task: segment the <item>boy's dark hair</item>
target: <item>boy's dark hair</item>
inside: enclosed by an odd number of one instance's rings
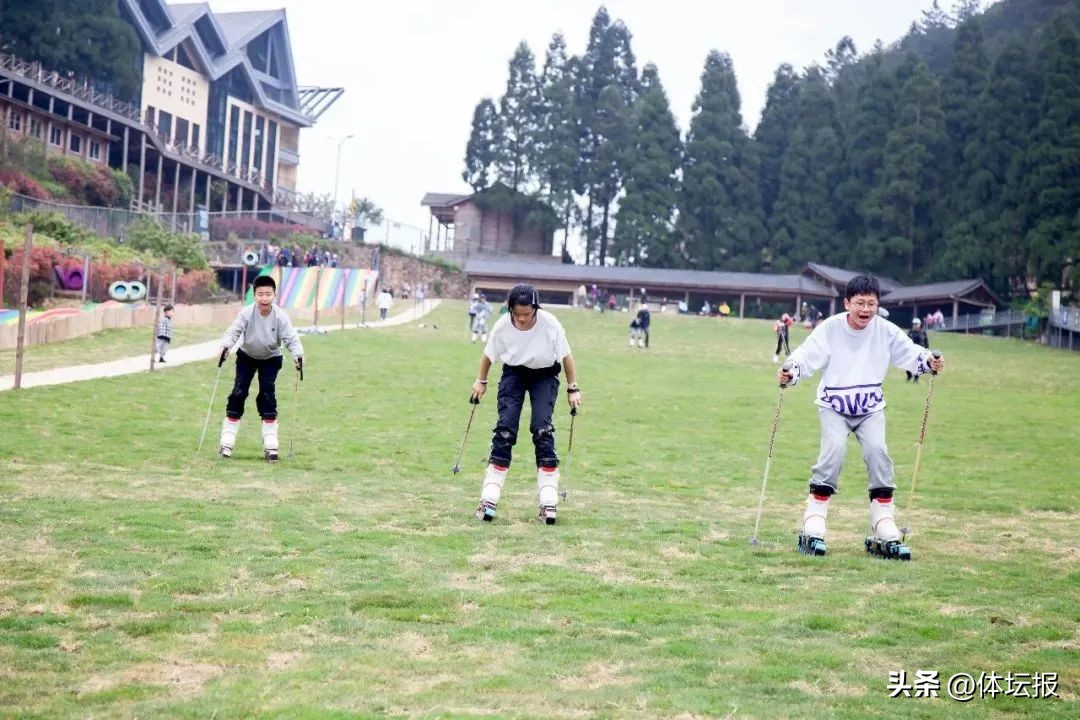
[[[174,306],[172,304],[168,304],[164,306],[163,311],[163,312],[167,312],[173,310],[174,310]]]
[[[532,285],[526,284],[520,284],[513,287],[508,293],[507,306],[511,309],[515,306],[530,306],[535,309],[539,309],[539,300],[537,291]]]
[[[856,275],[847,283],[845,293],[845,299],[849,300],[858,295],[873,295],[880,298],[880,288],[877,279],[868,275]]]
[[[276,292],[276,283],[272,276],[266,275],[261,275],[256,277],[253,283],[253,288],[257,289],[261,287],[269,287]]]

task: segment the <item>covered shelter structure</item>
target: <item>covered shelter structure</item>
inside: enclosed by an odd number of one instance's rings
[[[672,301],[685,300],[688,305],[700,298],[709,300],[714,305],[720,300],[731,300],[738,303],[738,316],[745,317],[748,300],[788,303],[795,313],[803,301],[828,302],[833,312],[838,294],[835,289],[804,275],[777,275],[771,274],[578,265],[530,261],[471,259],[466,262],[464,268],[473,290],[502,295],[516,284],[527,282],[536,287],[543,302],[572,304],[575,292],[582,284],[588,289],[595,284],[603,298],[610,293],[639,297],[643,289],[649,302],[667,298]]]
[[[962,307],[972,307],[992,310],[1004,304],[982,279],[968,279],[911,286],[898,288],[882,295],[881,304],[891,312],[909,310],[912,317],[918,317],[921,310],[934,310],[951,306],[951,316],[953,324],[957,323]]]

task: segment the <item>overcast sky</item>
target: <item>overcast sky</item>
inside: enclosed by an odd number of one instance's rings
[[[301,134],[300,190],[333,193],[338,140],[353,133],[342,149],[339,200],[346,200],[352,190],[375,201],[391,219],[428,230],[428,214],[419,204],[424,192],[468,192],[460,176],[474,107],[483,96],[499,97],[505,88],[508,61],[521,39],[528,43],[540,65],[553,32],[562,31],[572,54],[584,52],[591,20],[601,2],[581,0],[501,0],[350,2],[343,0],[209,0],[214,11],[286,8],[298,81],[302,85],[342,86],[346,93],[314,126]],[[731,54],[738,79],[744,120],[752,128],[758,121],[768,86],[778,65],[786,61],[799,69],[817,60],[844,35],[851,35],[862,54],[879,38],[887,44],[900,38],[933,0],[610,0],[605,3],[613,19],[622,19],[633,35],[632,46],[640,67],[655,62],[678,122],[685,131],[707,53],[713,48]]]

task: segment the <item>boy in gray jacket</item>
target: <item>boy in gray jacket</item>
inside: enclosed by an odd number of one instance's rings
[[[303,347],[285,311],[274,303],[276,284],[271,276],[258,276],[253,283],[255,303],[242,309],[223,337],[223,357],[243,338],[236,355],[236,377],[228,400],[220,438],[220,454],[224,457],[231,457],[250,384],[257,373],[259,380],[259,392],[256,398],[257,409],[262,420],[261,427],[265,457],[270,463],[278,460],[278,430],[275,388],[276,378],[283,364],[280,346],[284,342],[292,357],[297,370],[301,372],[303,363]]]

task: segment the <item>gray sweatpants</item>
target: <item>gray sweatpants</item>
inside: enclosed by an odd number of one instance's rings
[[[155,350],[159,358],[163,358],[170,345],[170,341],[162,339],[160,336],[155,339]]]
[[[887,451],[884,412],[880,411],[861,417],[848,417],[828,408],[818,408],[821,427],[821,440],[819,456],[812,468],[811,485],[825,485],[837,490],[837,481],[845,459],[848,434],[853,432],[859,441],[868,474],[868,489],[895,488],[893,463]]]

